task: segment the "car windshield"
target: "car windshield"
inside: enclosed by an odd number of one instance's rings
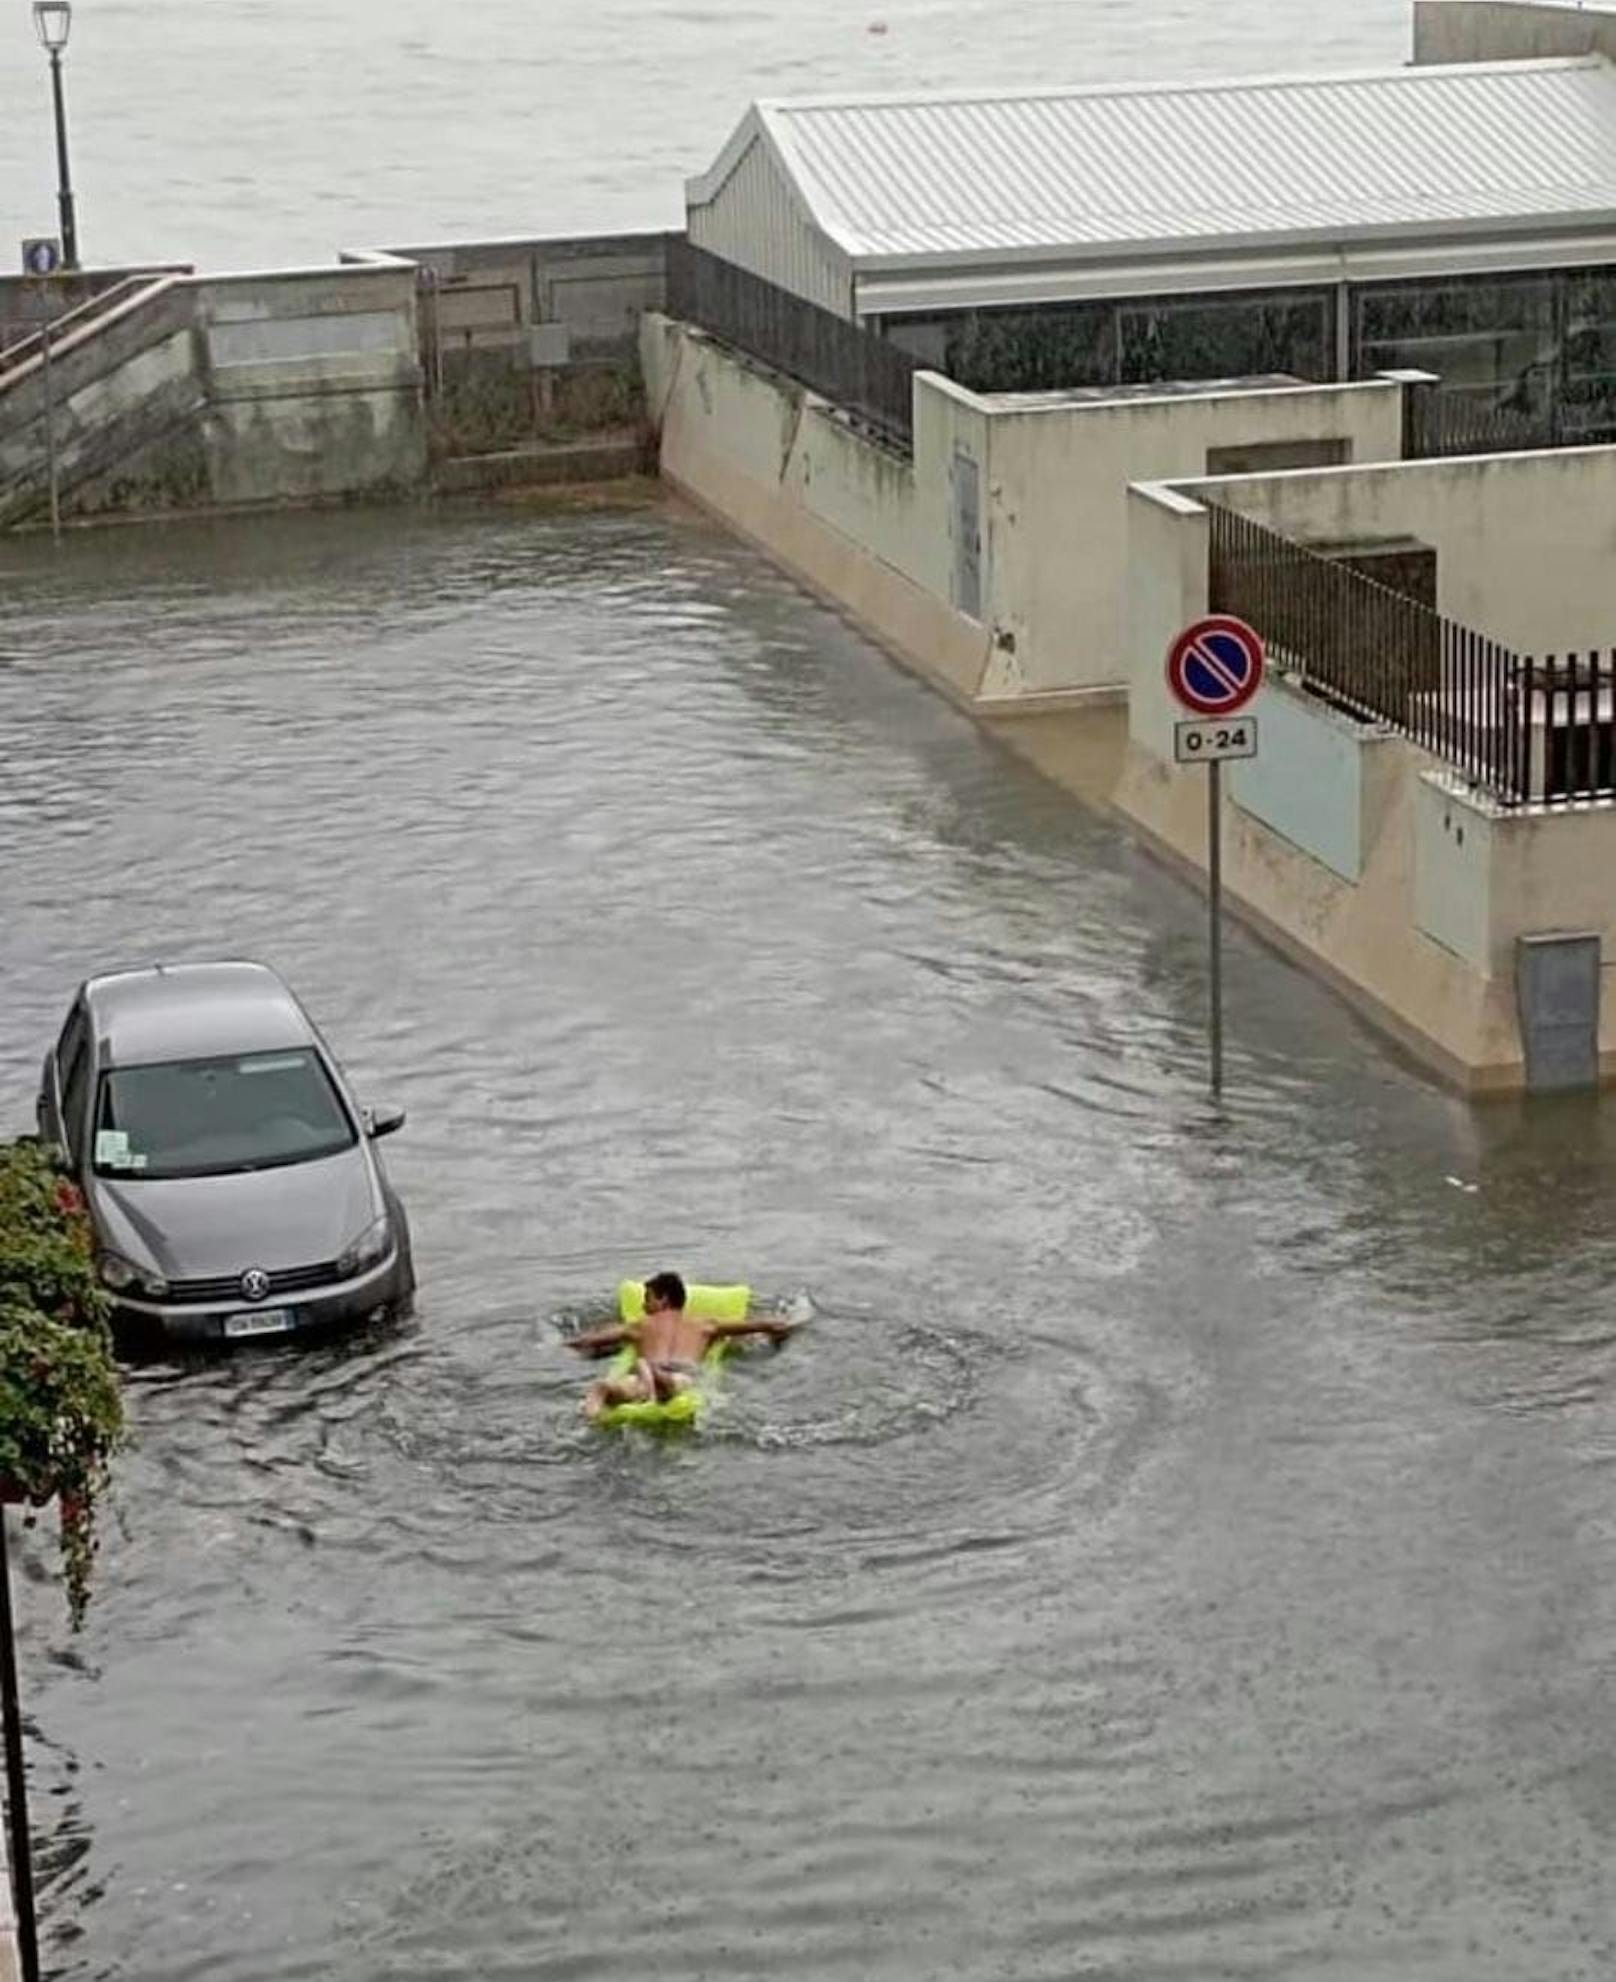
[[[225,1174],[289,1165],[329,1156],[356,1144],[356,1132],[317,1051],[306,1048],[137,1066],[106,1072],[99,1087],[92,1161],[97,1175],[152,1180]]]

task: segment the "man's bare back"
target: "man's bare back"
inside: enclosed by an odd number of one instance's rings
[[[714,1341],[761,1334],[779,1342],[791,1332],[792,1324],[778,1317],[722,1322],[702,1319],[687,1313],[685,1285],[677,1274],[663,1273],[646,1282],[644,1320],[591,1330],[574,1338],[570,1346],[582,1353],[602,1354],[631,1344],[638,1354],[634,1369],[592,1385],[583,1403],[584,1414],[594,1420],[611,1405],[668,1401],[689,1387]]]
[[[668,1308],[648,1311],[637,1332],[637,1344],[642,1358],[654,1366],[676,1365],[697,1366],[716,1337],[716,1325],[693,1317],[685,1311]]]

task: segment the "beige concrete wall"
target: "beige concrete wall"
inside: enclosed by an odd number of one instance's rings
[[[1597,51],[1616,58],[1616,12],[1606,8],[1582,8],[1569,4],[1544,4],[1542,0],[1416,0],[1414,11],[1414,62],[1424,65],[1578,56]]]
[[[1602,1079],[1616,1081],[1616,893],[1609,881],[1616,859],[1616,810],[1596,805],[1560,810],[1497,811],[1439,770],[1421,776],[1415,798],[1415,919],[1421,930],[1460,956],[1500,992],[1512,986],[1520,938],[1533,935],[1582,934],[1600,938],[1602,963],[1599,1047]]]
[[[977,692],[986,656],[986,630],[948,604],[951,555],[945,504],[947,463],[957,434],[966,445],[979,445],[980,417],[950,393],[929,394],[918,412],[915,464],[860,438],[817,397],[741,360],[703,335],[659,317],[647,317],[641,338],[648,405],[659,432],[663,477],[713,510],[797,576],[853,615],[887,647],[959,700]]]
[[[1395,458],[1401,444],[1404,385],[1394,380],[1220,394],[1192,392],[1106,402],[1068,400],[1038,405],[975,395],[932,373],[916,378],[913,462],[861,436],[816,395],[680,325],[648,317],[641,347],[650,415],[660,432],[662,471],[821,588],[841,598],[828,571],[852,558],[904,583],[903,633],[879,618],[870,622],[881,638],[944,675],[957,690],[1005,705],[1029,696],[1085,696],[1117,686],[1126,673],[1124,618],[1130,479],[1155,473],[1203,474],[1210,449],[1319,441],[1343,444],[1357,460]],[[959,612],[956,477],[962,456],[976,463],[980,493],[981,623]],[[938,656],[912,649],[922,619],[939,644]]]
[[[1473,800],[1456,781],[1434,773],[1422,778],[1414,800],[1414,894],[1412,908],[1414,925],[1483,975],[1493,973],[1492,892],[1495,813]]]
[[[1387,762],[1365,780],[1368,860],[1358,882],[1346,882],[1226,796],[1224,808],[1224,874],[1227,894],[1236,911],[1312,974],[1321,978],[1442,1078],[1471,1093],[1501,1093],[1520,1088],[1523,1072],[1512,982],[1485,976],[1413,926],[1410,809],[1420,764],[1411,748],[1392,739],[1378,745]],[[1204,773],[1174,768],[1134,744],[1117,787],[1116,806],[1158,851],[1195,872],[1205,873],[1206,807]]]
[[[1347,386],[1312,385],[1230,393],[1211,389],[1097,402],[1067,402],[1026,409],[988,397],[978,402],[990,410],[990,594],[995,653],[989,686],[997,694],[1115,684],[1125,676],[1125,582],[1131,482],[1203,476],[1211,449],[1319,442],[1344,443],[1351,462],[1398,461],[1402,451],[1403,386],[1377,379]]]
[[[1368,729],[1346,733],[1357,762],[1344,762],[1341,720],[1280,682],[1267,688],[1256,715],[1283,699],[1290,728],[1316,725],[1322,734],[1315,775],[1351,778],[1360,831],[1360,872],[1352,881],[1237,801],[1227,778],[1223,811],[1225,884],[1230,902],[1276,944],[1325,979],[1445,1077],[1470,1089],[1504,1089],[1519,1083],[1520,1059],[1511,987],[1501,985],[1415,926],[1412,808],[1423,759],[1410,745]],[[1172,764],[1171,725],[1176,713],[1163,684],[1164,657],[1173,634],[1205,601],[1205,519],[1179,491],[1135,489],[1130,518],[1130,742],[1115,798],[1119,810],[1166,856],[1198,873],[1206,866],[1206,774]],[[1327,815],[1341,796],[1321,791],[1318,804]]]
[[[1490,965],[1495,977],[1514,971],[1517,939],[1522,935],[1561,932],[1591,933],[1601,936],[1608,984],[1616,964],[1616,892],[1611,883],[1616,870],[1616,811],[1592,805],[1586,809],[1526,812],[1493,820],[1494,857],[1490,889]],[[1607,996],[1604,1046],[1616,1054],[1616,1015]]]
[[[1437,549],[1439,611],[1523,652],[1537,655],[1616,644],[1616,447],[1414,463],[1391,468],[1325,470],[1180,485],[1187,493],[1212,499],[1303,543],[1411,536]]]
[[[1604,1078],[1616,1075],[1616,809],[1503,812],[1469,791],[1425,753],[1399,737],[1353,724],[1285,682],[1273,682],[1254,705],[1267,749],[1289,746],[1307,761],[1306,780],[1291,780],[1277,805],[1260,780],[1225,779],[1225,875],[1230,898],[1248,918],[1446,1077],[1474,1092],[1510,1091],[1523,1084],[1524,1066],[1515,999],[1516,945],[1523,935],[1576,932],[1600,935],[1606,960],[1599,1047]],[[1198,872],[1206,866],[1204,776],[1171,763],[1174,708],[1163,686],[1163,661],[1173,631],[1205,606],[1206,530],[1194,489],[1138,487],[1130,496],[1130,716],[1128,753],[1116,793],[1117,806],[1166,854]],[[1333,855],[1344,816],[1357,821],[1357,868]],[[1529,459],[1521,476],[1527,488],[1542,487]]]
[[[978,699],[972,711],[997,742],[1092,807],[1103,809],[1111,805],[1127,747],[1127,697],[1120,688],[1061,698]]]
[[[1169,692],[1165,675],[1165,659],[1179,633],[1208,610],[1209,519],[1204,506],[1169,489],[1143,487],[1129,494],[1126,606],[1127,650],[1122,679],[1128,699],[1130,737],[1161,762],[1173,760],[1173,724],[1183,716]],[[1145,664],[1148,656],[1156,656],[1155,667]]]

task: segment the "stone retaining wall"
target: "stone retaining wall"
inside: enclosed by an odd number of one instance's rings
[[[1542,0],[1416,0],[1414,11],[1414,61],[1419,66],[1583,56],[1596,52],[1616,60],[1616,10],[1546,3]]]
[[[66,331],[47,364],[38,353],[0,377],[0,526],[42,522],[48,512],[48,435],[53,432],[64,516],[375,498],[418,492],[426,479],[426,451],[413,267],[380,261],[365,266],[215,277],[163,278]]]

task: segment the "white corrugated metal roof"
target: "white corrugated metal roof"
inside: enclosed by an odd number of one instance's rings
[[[1405,236],[1432,238],[1616,218],[1616,66],[1596,58],[1407,70],[1371,75],[1029,92],[762,102],[756,105],[712,170],[689,185],[692,206],[710,201],[758,133],[770,141],[813,223],[864,270],[977,260],[1018,261],[1188,247]]]

